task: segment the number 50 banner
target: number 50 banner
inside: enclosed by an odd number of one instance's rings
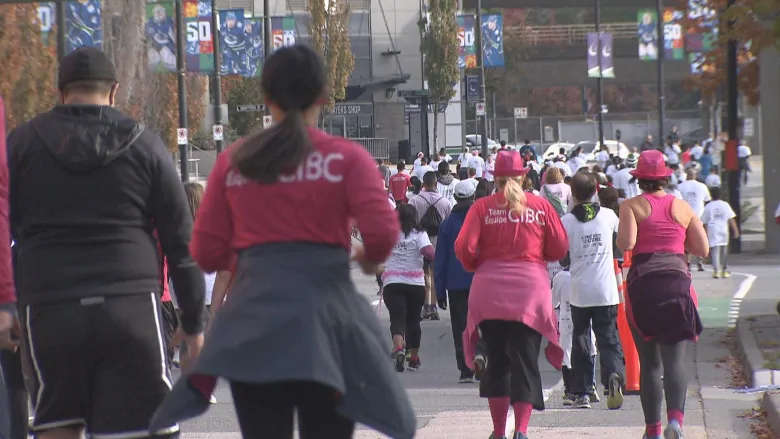
[[[185,57],[187,72],[212,74],[214,70],[213,55],[213,34],[211,26],[211,0],[184,0],[182,5],[184,18],[185,32]],[[173,2],[147,2],[147,21],[145,27],[147,43],[148,61],[150,70],[156,72],[176,72],[176,60],[177,32],[174,13],[175,7]]]
[[[186,63],[188,72],[203,73],[209,74],[214,72],[213,48],[212,15],[211,0],[185,0],[183,3],[183,8],[186,32]]]

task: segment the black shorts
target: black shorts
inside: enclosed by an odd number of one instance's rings
[[[150,437],[148,426],[156,409],[170,391],[172,384],[165,354],[166,348],[161,326],[160,302],[158,294],[150,294],[92,298],[52,304],[26,306],[22,313],[24,353],[31,383],[30,394],[35,413],[33,431],[38,432],[60,427],[85,427],[88,438],[119,437],[130,439]],[[178,432],[178,424],[153,434],[164,435]]]

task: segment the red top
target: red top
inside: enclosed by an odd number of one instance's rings
[[[408,201],[406,197],[407,191],[411,183],[411,177],[407,174],[403,172],[400,172],[390,177],[389,182],[389,186],[390,192],[393,197],[395,201]]]
[[[2,98],[0,98],[0,236],[4,236],[9,240],[4,245],[0,245],[0,305],[16,302],[16,295],[13,276],[10,244],[11,236],[9,216],[9,179],[7,161],[4,104]]]
[[[524,213],[520,215],[508,209],[503,192],[477,200],[469,210],[460,233],[455,243],[455,254],[467,271],[475,271],[485,260],[498,259],[534,262],[544,264],[548,261],[557,261],[565,257],[569,246],[567,235],[558,215],[549,202],[531,193],[525,193],[527,201]]]
[[[685,250],[686,230],[675,220],[672,212],[675,196],[669,193],[664,196],[657,196],[643,193],[641,196],[651,205],[651,214],[637,225],[637,232],[636,243],[633,250],[633,255],[658,252],[684,254]]]
[[[167,259],[164,255],[157,235],[157,231],[155,231],[154,236],[157,240],[158,238],[157,249],[162,259],[162,266],[160,272],[160,279],[162,290],[161,302],[169,302],[172,300],[170,295],[168,279]]]
[[[400,231],[398,220],[389,203],[381,179],[376,179],[376,166],[372,157],[359,145],[344,138],[331,136],[314,128],[308,128],[308,134],[314,149],[295,171],[281,175],[275,184],[259,184],[245,178],[231,166],[231,157],[235,144],[219,155],[209,178],[207,188],[195,221],[190,250],[194,259],[206,273],[231,269],[233,252],[262,244],[290,242],[305,242],[335,245],[351,250],[351,219],[355,220],[362,235],[366,258],[375,264],[386,260],[395,244]]]

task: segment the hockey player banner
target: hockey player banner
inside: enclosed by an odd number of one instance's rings
[[[273,50],[276,50],[282,47],[290,46],[296,44],[297,36],[294,17],[290,16],[286,16],[282,17],[271,17],[271,24],[273,43]]]
[[[501,14],[490,14],[482,16],[482,21],[481,26],[484,66],[487,68],[504,67],[503,27],[503,18]]]
[[[489,14],[482,16],[482,22],[480,28],[482,40],[484,66],[487,68],[500,67],[504,67],[503,26],[503,18],[501,14]],[[476,54],[475,19],[473,15],[457,15],[459,51],[458,64],[460,69],[469,69],[477,67]]]
[[[209,74],[214,72],[213,49],[212,13],[211,0],[185,0],[183,3],[183,10],[186,33],[186,66],[188,72],[203,73]]]
[[[221,70],[222,75],[239,75],[247,77],[259,76],[262,69],[263,53],[263,30],[261,20],[245,18],[243,8],[219,11],[220,32]]]
[[[175,7],[173,2],[160,2],[146,4],[147,20],[145,27],[145,33],[147,41],[148,66],[151,71],[156,72],[176,72],[176,27],[173,18],[174,17]]]
[[[103,36],[102,25],[102,12],[99,0],[71,0],[65,3],[66,53],[70,53],[77,48],[84,46],[89,46],[102,49],[102,40]],[[43,42],[47,44],[56,44],[51,33],[56,23],[56,3],[43,3],[38,6],[38,18],[40,23]]]
[[[640,60],[649,61],[656,60],[658,56],[659,44],[659,38],[657,30],[657,22],[658,18],[656,12],[652,10],[638,10],[637,26],[638,48],[638,55]]]

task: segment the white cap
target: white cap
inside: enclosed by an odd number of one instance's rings
[[[472,182],[465,180],[457,182],[454,188],[454,197],[457,199],[467,199],[475,195],[476,187]]]

